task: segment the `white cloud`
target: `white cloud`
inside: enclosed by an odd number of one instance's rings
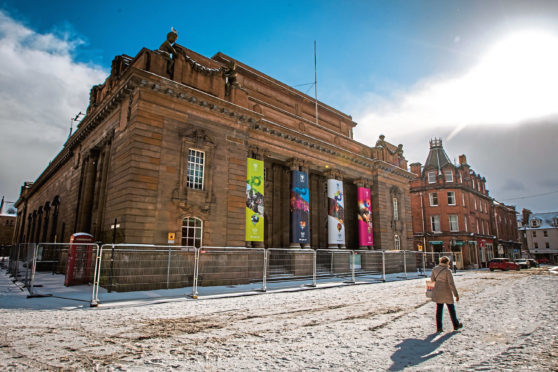
[[[443,137],[446,151],[452,160],[465,153],[473,169],[485,177],[492,196],[509,204],[520,204],[533,210],[558,210],[558,194],[553,194],[544,199],[510,199],[519,197],[558,190],[558,182],[544,175],[557,173],[555,139],[558,134],[558,36],[544,32],[524,31],[511,35],[495,45],[480,59],[478,64],[460,76],[438,76],[427,79],[405,91],[394,91],[388,100],[371,94],[363,96],[360,101],[361,113],[356,119],[359,124],[355,129],[355,139],[373,145],[380,134],[386,135],[386,140],[396,144],[403,143],[407,161],[424,163],[429,150],[428,140],[434,137]]]
[[[92,85],[100,83],[106,78],[108,72],[99,67],[76,62],[72,55],[76,47],[82,44],[82,40],[65,35],[61,36],[50,33],[40,34],[11,18],[0,10],[0,173],[0,193],[11,199],[17,198],[21,184],[25,181],[35,179],[61,148],[69,133],[70,119],[80,111],[85,111],[88,104],[89,92]]]
[[[529,119],[544,117],[558,113],[557,97],[558,91],[558,36],[543,32],[523,31],[512,35],[493,46],[476,66],[460,76],[429,78],[407,91],[396,93],[393,100],[384,102],[375,99],[360,117],[360,129],[355,132],[366,139],[371,128],[380,125],[387,136],[397,136],[436,127],[450,128],[452,136],[467,125],[505,125],[516,124]]]

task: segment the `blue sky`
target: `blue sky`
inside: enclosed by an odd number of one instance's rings
[[[485,177],[492,196],[505,203],[540,211],[558,211],[558,170],[554,142],[558,129],[558,93],[552,86],[558,79],[550,66],[539,61],[555,62],[556,55],[546,53],[558,46],[558,1],[279,1],[196,2],[108,1],[83,2],[71,1],[0,1],[0,125],[5,135],[0,138],[0,194],[15,201],[23,181],[35,179],[59,150],[67,137],[71,117],[86,109],[89,89],[107,76],[112,59],[119,54],[135,55],[143,47],[157,49],[172,25],[179,33],[178,43],[209,57],[220,51],[304,92],[314,95],[311,83],[314,79],[313,41],[317,42],[318,99],[352,116],[357,123],[355,139],[372,146],[381,133],[393,144],[403,143],[408,162],[424,162],[428,153],[428,139],[440,136],[451,159],[466,153],[470,166]]]

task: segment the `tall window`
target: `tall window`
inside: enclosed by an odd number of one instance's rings
[[[204,152],[192,149],[189,149],[188,154],[187,182],[187,188],[203,190],[204,182],[204,166],[205,154]]]
[[[182,228],[182,236],[181,245],[199,248],[202,244],[202,239],[203,225],[201,220],[195,217],[188,217],[183,219]]]
[[[458,215],[449,215],[449,221],[450,231],[454,232],[459,231],[458,222]]]
[[[466,193],[462,192],[462,204],[465,208],[465,194]]]
[[[534,248],[537,249],[538,249],[538,243],[536,242],[534,242]]]
[[[433,215],[435,216],[431,216],[431,224],[432,232],[441,232],[440,223],[440,216],[438,215]]]
[[[395,250],[400,250],[401,246],[400,242],[400,238],[399,235],[396,234],[394,237],[395,246]]]
[[[398,200],[397,198],[393,198],[393,208],[394,220],[398,220]]]
[[[549,242],[545,242],[545,246],[548,250],[550,247],[550,246]]]
[[[464,221],[465,231],[468,232],[467,218],[468,217],[464,216]]]
[[[432,193],[430,193],[429,196],[430,202],[430,206],[438,206],[438,197],[436,192]]]
[[[430,172],[428,172],[428,183],[436,183],[436,172],[432,171]]]
[[[448,201],[448,205],[456,205],[455,192],[451,191],[452,192],[447,192]]]
[[[543,230],[543,235],[544,237],[548,237],[548,231],[547,230]]]
[[[445,181],[448,182],[453,182],[453,172],[451,170],[447,170],[443,173],[445,173]]]
[[[532,236],[535,237],[536,237],[536,231],[532,231]]]

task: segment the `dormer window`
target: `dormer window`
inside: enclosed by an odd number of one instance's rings
[[[428,183],[436,183],[436,172],[432,171],[428,172]]]
[[[531,220],[531,227],[535,228],[540,227],[541,223],[542,222],[538,219],[535,219]]]
[[[553,220],[553,225],[556,227],[558,227],[558,217],[554,217]]]
[[[444,172],[445,176],[445,181],[448,182],[453,182],[453,172],[451,170],[447,170]]]

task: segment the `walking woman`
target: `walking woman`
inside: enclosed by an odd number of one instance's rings
[[[455,286],[450,264],[450,259],[446,256],[442,256],[439,261],[439,265],[432,270],[431,276],[431,280],[436,283],[432,292],[432,301],[437,304],[436,315],[437,332],[443,332],[442,320],[444,303],[446,304],[455,331],[462,328],[463,324],[458,321],[454,304],[454,296],[457,303],[459,300],[459,296]]]

